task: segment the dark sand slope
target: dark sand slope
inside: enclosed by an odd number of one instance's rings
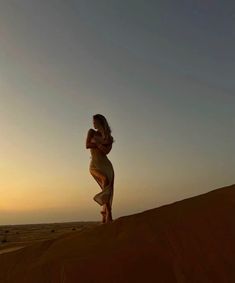
[[[0,282],[22,283],[26,282],[39,283],[106,282],[161,282],[168,283],[175,282],[200,283],[205,282],[216,283],[235,283],[235,185],[227,187],[221,188],[207,193],[133,215],[118,218],[111,224],[97,226],[82,232],[72,232],[54,239],[47,240],[43,242],[35,243],[20,250],[0,255]]]

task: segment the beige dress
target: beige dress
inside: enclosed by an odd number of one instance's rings
[[[112,207],[113,198],[114,182],[114,173],[113,166],[110,160],[108,159],[107,155],[101,153],[99,149],[95,148],[90,148],[91,155],[91,159],[89,167],[89,170],[91,174],[99,185],[102,191],[96,194],[93,198],[98,204],[102,206],[103,205],[108,202],[110,203],[110,207]],[[97,170],[102,174],[107,176],[109,182],[107,186],[103,187],[101,182],[99,178],[94,174]]]

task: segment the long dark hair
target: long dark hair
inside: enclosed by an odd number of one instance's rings
[[[93,119],[98,120],[100,123],[103,129],[104,133],[105,139],[111,138],[113,142],[113,137],[111,135],[111,131],[112,133],[111,127],[109,125],[109,123],[108,123],[106,118],[101,114],[95,114],[94,116],[93,114]]]

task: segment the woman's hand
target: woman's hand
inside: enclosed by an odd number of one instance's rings
[[[91,142],[92,138],[94,137],[95,131],[94,129],[89,129],[88,134],[87,132],[86,145],[87,150],[89,148],[94,148],[98,146],[96,144]]]

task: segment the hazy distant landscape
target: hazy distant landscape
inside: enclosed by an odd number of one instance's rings
[[[17,225],[4,225],[0,226],[0,254],[12,251],[17,249],[34,243],[40,241],[56,238],[67,233],[71,233],[75,231],[84,231],[99,224],[99,222],[76,222],[54,223],[37,224]]]

